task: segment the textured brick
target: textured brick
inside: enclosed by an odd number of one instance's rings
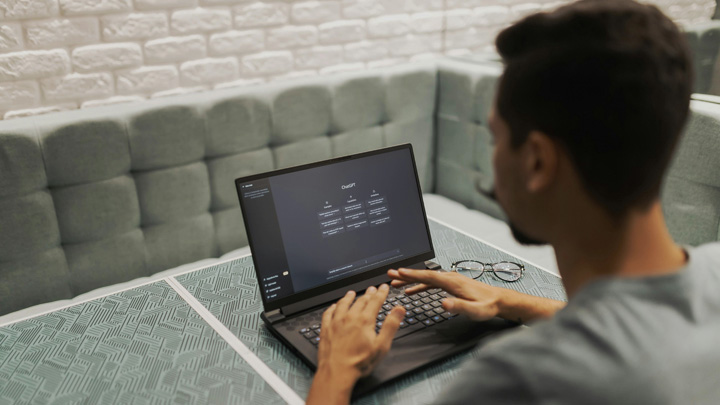
[[[450,10],[445,13],[445,26],[447,30],[454,30],[466,28],[474,23],[475,18],[473,14],[473,10],[469,9],[459,9],[455,10]]]
[[[343,16],[350,19],[374,17],[385,13],[385,8],[382,2],[378,0],[343,0]]]
[[[22,37],[22,31],[19,23],[3,23],[0,27],[0,52],[6,52],[15,50],[22,49],[23,44]]]
[[[331,66],[321,69],[319,73],[324,75],[325,74],[332,74],[360,70],[364,69],[365,65],[360,62],[357,63],[343,64]]]
[[[132,10],[132,5],[131,0],[59,0],[59,4],[62,14],[67,15],[76,15],[97,14],[119,12],[126,12]]]
[[[520,19],[526,16],[537,12],[542,10],[542,6],[537,3],[528,3],[522,4],[515,5],[511,7],[511,19],[516,20]]]
[[[442,37],[440,33],[435,34],[409,35],[390,39],[386,42],[392,56],[411,56],[416,54],[434,51],[438,51],[442,49]]]
[[[241,28],[250,27],[269,26],[283,24],[289,22],[289,5],[281,2],[262,3],[258,2],[256,3],[237,6],[232,9],[235,16],[234,22],[236,27]]]
[[[410,25],[413,31],[419,33],[439,32],[443,30],[443,12],[426,12],[414,14],[410,17]]]
[[[405,0],[405,11],[412,12],[439,10],[443,9],[444,6],[443,3],[444,0]]]
[[[77,108],[77,103],[72,102],[68,103],[63,103],[58,105],[46,106],[34,108],[9,111],[2,117],[6,120],[20,118],[64,111],[72,110]]]
[[[295,67],[299,69],[316,68],[339,64],[343,62],[343,49],[340,45],[336,46],[315,47],[307,49],[303,49],[295,51]]]
[[[277,75],[270,77],[269,80],[271,82],[291,80],[302,78],[306,78],[310,77],[317,76],[318,72],[315,70],[297,70],[285,74]]]
[[[207,53],[205,39],[199,35],[194,35],[190,36],[162,38],[146,42],[144,46],[145,58],[147,63],[164,63],[175,62],[206,57]]]
[[[80,108],[89,108],[110,105],[126,103],[141,101],[145,99],[144,97],[140,96],[116,96],[112,97],[103,99],[86,101],[81,104]]]
[[[0,110],[5,111],[9,109],[14,109],[33,106],[38,104],[40,99],[40,92],[38,84],[36,81],[19,81],[17,82],[12,82],[0,83]]]
[[[310,46],[316,44],[318,40],[318,31],[316,27],[307,25],[309,26],[286,26],[281,28],[273,29],[268,32],[266,44],[268,49],[284,49],[305,46]]]
[[[197,5],[197,0],[135,0],[135,5],[136,9],[141,10],[165,9],[180,8],[188,8],[193,7]]]
[[[361,20],[349,20],[345,21],[341,21],[324,23],[319,26],[321,43],[339,43],[357,41],[364,39],[366,34],[365,26],[365,22]]]
[[[241,79],[230,82],[221,83],[214,86],[214,89],[220,89],[249,86],[261,84],[266,81],[262,78],[253,78],[251,79]]]
[[[508,22],[510,13],[510,9],[508,7],[500,6],[490,6],[486,7],[478,7],[473,10],[474,24],[478,26],[491,26],[502,25]]]
[[[391,15],[374,18],[369,20],[367,24],[367,28],[369,36],[374,38],[383,37],[389,37],[403,35],[409,33],[410,29],[410,19],[408,15],[402,14],[400,15]]]
[[[109,73],[99,73],[83,74],[76,73],[65,76],[41,80],[41,86],[45,99],[49,101],[62,101],[100,97],[106,97],[113,94],[113,76]]]
[[[399,58],[394,58],[384,59],[373,61],[367,63],[367,67],[370,69],[381,68],[398,65],[407,62],[406,58],[397,57]]]
[[[64,74],[69,71],[69,58],[66,51],[57,49],[59,50],[39,51],[26,51],[11,53],[0,55],[0,80],[32,79]]]
[[[300,24],[317,23],[336,20],[340,19],[341,13],[340,3],[337,1],[308,1],[293,4],[291,10],[291,15],[292,21]]]
[[[2,0],[0,3],[0,9],[4,14],[5,18],[12,19],[43,18],[56,15],[59,13],[57,0]]]
[[[492,42],[494,40],[494,36],[490,36],[475,28],[469,28],[464,30],[450,31],[446,32],[445,37],[445,46],[450,49],[457,48],[473,48],[482,46]]]
[[[137,13],[121,15],[105,16],[101,18],[103,39],[110,41],[142,39],[168,35],[168,27],[167,16],[163,13]]]
[[[153,67],[144,67],[132,70],[117,73],[117,93],[124,94],[151,93],[178,87],[179,83],[178,73],[175,66],[155,66]]]
[[[202,92],[208,89],[206,86],[196,86],[198,87],[184,88],[177,88],[158,92],[151,95],[151,98],[156,99],[154,98],[170,97],[180,95],[190,94]]]
[[[389,55],[388,47],[383,43],[365,41],[361,42],[355,43],[345,45],[345,59],[348,61],[365,61],[383,59]]]
[[[87,17],[85,18],[69,18],[33,21],[25,23],[26,39],[26,45],[34,47],[47,47],[59,45],[70,45],[99,42],[100,35],[98,21],[96,18]]]
[[[264,32],[261,30],[248,30],[244,31],[230,31],[211,35],[209,42],[209,48],[211,53],[215,55],[223,55],[256,52],[264,49]]]
[[[278,51],[276,52],[265,52],[246,56],[242,58],[241,68],[241,72],[245,74],[255,75],[262,74],[283,73],[293,69],[293,57],[290,51]]]
[[[118,43],[114,44],[105,44],[80,47],[73,50],[71,55],[73,65],[76,71],[82,72],[104,70],[113,70],[119,68],[137,66],[142,64],[142,51],[139,45],[134,43]]]
[[[191,10],[184,10],[173,12],[171,19],[171,27],[174,33],[181,34],[216,31],[220,31],[230,29],[232,25],[232,18],[229,10],[196,8]]]
[[[180,67],[181,84],[185,86],[191,86],[209,83],[216,83],[235,80],[238,75],[238,61],[234,58],[207,58],[207,59],[185,62]]]

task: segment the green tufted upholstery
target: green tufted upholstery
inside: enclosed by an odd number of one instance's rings
[[[423,64],[262,86],[226,90],[0,122],[0,315],[44,302],[70,298],[90,290],[146,276],[187,263],[228,253],[247,244],[233,181],[236,177],[412,141],[424,192],[434,192],[501,219],[500,207],[476,191],[475,184],[492,185],[491,142],[486,120],[501,67],[444,60],[436,64]],[[720,105],[693,103],[694,116],[664,191],[665,209],[672,232],[681,242],[694,244],[717,239],[720,219],[719,162]]]
[[[236,177],[406,142],[413,142],[423,188],[432,191],[434,171],[434,119],[436,88],[436,66],[429,64],[252,88],[236,89],[35,117],[0,123],[0,315],[43,302],[65,299],[96,288],[145,276],[186,263],[223,254],[247,244],[233,181]]]

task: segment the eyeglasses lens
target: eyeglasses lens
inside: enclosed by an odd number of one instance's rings
[[[516,281],[520,279],[522,275],[522,269],[518,265],[513,263],[504,262],[493,265],[493,269],[496,275],[501,279],[505,281]]]
[[[463,275],[467,277],[475,279],[480,277],[484,270],[484,265],[481,263],[473,261],[463,261],[456,264],[455,268],[458,273]]]

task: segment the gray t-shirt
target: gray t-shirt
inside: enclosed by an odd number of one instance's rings
[[[479,351],[479,356],[466,364],[460,375],[435,401],[444,404],[655,404],[720,404],[720,242],[688,249],[689,261],[685,268],[673,275],[637,278],[615,278],[596,281],[586,286],[554,318],[509,333],[489,343]]]

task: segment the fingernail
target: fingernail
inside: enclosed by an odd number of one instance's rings
[[[380,290],[387,291],[389,288],[390,287],[386,284],[382,284],[380,287]]]
[[[367,293],[371,294],[376,292],[377,289],[373,286],[372,286],[368,287],[368,288],[366,292]]]
[[[346,294],[346,296],[349,296],[355,293],[354,292],[353,290],[349,290]]]
[[[402,268],[397,270],[399,271],[397,272],[402,273],[408,273],[409,271],[408,269]]]
[[[388,273],[390,275],[394,275],[398,274],[397,270],[391,269],[393,270],[389,270]]]

